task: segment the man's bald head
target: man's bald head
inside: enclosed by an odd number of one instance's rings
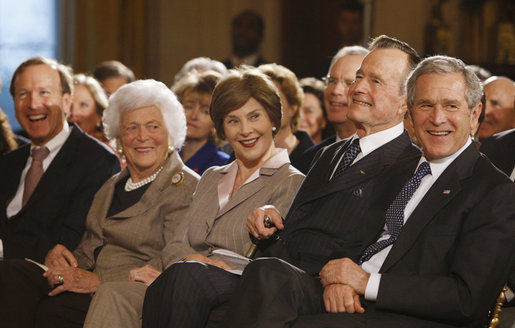
[[[484,81],[484,91],[486,99],[485,114],[485,118],[479,129],[479,139],[482,140],[496,133],[504,131],[515,127],[515,110],[514,106],[515,88],[515,83],[510,78],[494,76]]]

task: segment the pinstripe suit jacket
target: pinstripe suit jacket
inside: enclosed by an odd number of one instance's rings
[[[191,201],[192,195],[199,179],[198,175],[184,165],[176,152],[170,155],[161,172],[136,204],[113,216],[106,217],[111,204],[116,183],[128,174],[127,169],[107,181],[96,194],[87,218],[87,226],[85,235],[74,253],[80,268],[94,271],[99,275],[102,282],[111,281],[127,281],[130,269],[148,264],[160,270],[163,268],[161,252],[176,228],[184,218]],[[172,177],[179,172],[183,172],[184,179],[181,183],[173,184]],[[101,246],[101,251],[95,251]]]
[[[221,248],[228,249],[240,254],[244,254],[250,246],[251,242],[246,226],[247,216],[256,208],[267,204],[274,205],[282,213],[286,213],[296,192],[304,177],[302,173],[289,164],[285,164],[277,169],[265,168],[260,168],[260,176],[255,180],[242,186],[222,209],[219,209],[218,194],[218,182],[227,173],[223,171],[224,167],[212,167],[204,173],[198,185],[186,220],[182,222],[181,227],[175,231],[175,238],[168,244],[163,252],[166,260],[169,265],[193,253],[208,254],[211,249]]]
[[[350,140],[346,139],[322,149],[313,160],[313,164],[294,200],[285,221],[285,228],[278,241],[264,251],[262,255],[279,257],[295,265],[311,274],[317,274],[328,261],[335,258],[348,257],[357,261],[367,245],[377,238],[377,233],[384,224],[384,213],[386,205],[382,202],[371,202],[374,191],[379,188],[376,178],[383,172],[385,168],[404,158],[420,158],[420,150],[412,144],[407,132],[404,133],[361,159],[347,169],[337,178],[329,179],[338,160],[350,144]],[[377,219],[364,222],[360,219],[367,209],[376,208],[378,214]]]

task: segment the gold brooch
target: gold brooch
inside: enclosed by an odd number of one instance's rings
[[[179,172],[175,174],[174,174],[171,179],[171,183],[175,185],[177,185],[181,184],[184,180],[184,174],[183,172]]]

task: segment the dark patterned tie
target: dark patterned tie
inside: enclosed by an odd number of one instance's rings
[[[345,152],[343,156],[343,158],[340,162],[334,173],[333,178],[336,178],[340,176],[349,165],[353,162],[356,157],[361,151],[361,149],[359,143],[359,138],[356,138]]]
[[[388,239],[381,240],[368,246],[360,259],[359,264],[367,261],[375,254],[390,245],[393,244],[400,234],[404,220],[404,211],[407,204],[419,186],[423,177],[432,173],[429,164],[427,161],[421,163],[413,176],[411,177],[392,203],[386,212],[385,219],[387,228],[390,235]]]
[[[48,156],[49,152],[48,148],[43,147],[41,148],[33,148],[31,155],[32,157],[32,162],[30,167],[26,175],[25,180],[23,196],[22,201],[22,206],[26,206],[25,205],[32,194],[42,176],[44,172],[42,164],[43,160]]]

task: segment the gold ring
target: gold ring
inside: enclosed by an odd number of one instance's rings
[[[64,284],[64,279],[62,275],[58,275],[58,284],[57,282],[56,286],[59,286]]]

